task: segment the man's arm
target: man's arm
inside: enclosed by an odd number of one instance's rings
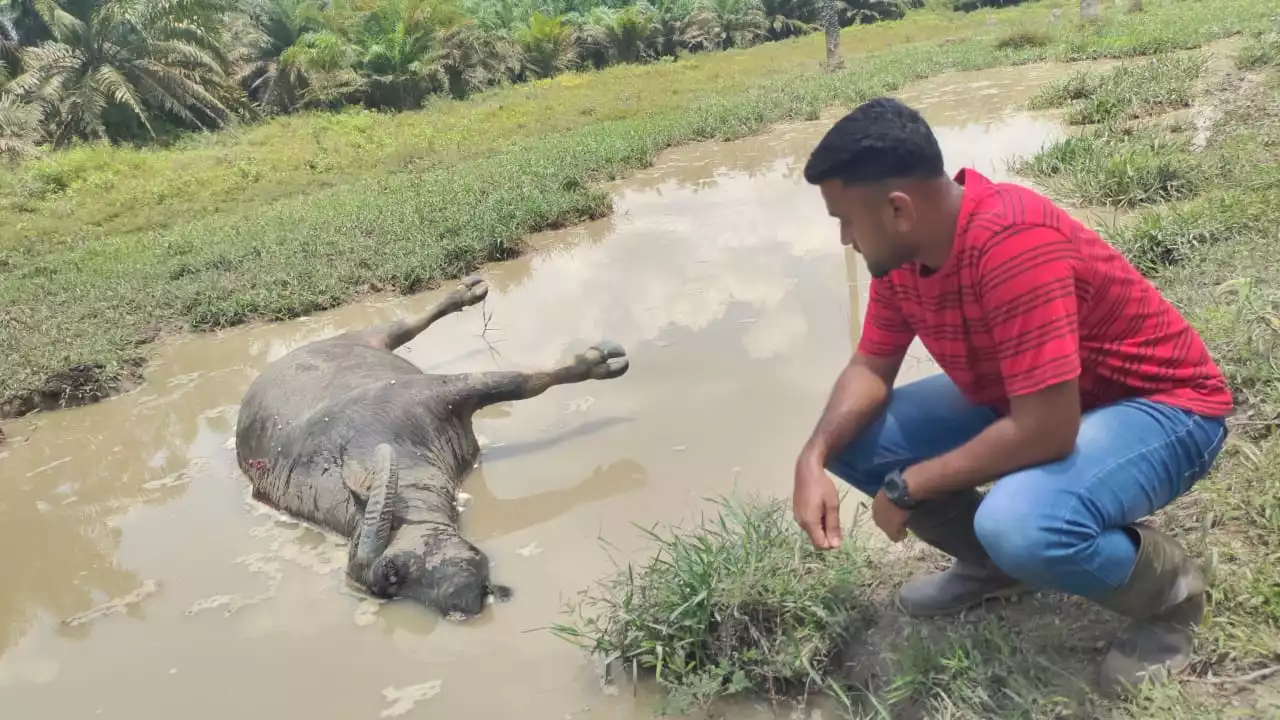
[[[867,312],[857,350],[838,378],[816,427],[799,455],[795,470],[793,509],[796,521],[805,531],[817,549],[835,548],[840,544],[839,501],[834,485],[824,470],[828,459],[851,441],[863,427],[883,409],[891,393],[892,386],[914,333],[898,307],[886,280],[873,280]]]
[[[894,289],[887,278],[877,278],[870,283],[867,308],[855,353],[838,378],[816,427],[801,453],[802,460],[816,461],[822,467],[832,453],[841,449],[852,440],[866,423],[877,415],[887,401],[907,350],[915,337],[915,332],[899,306]]]
[[[860,351],[855,353],[838,377],[816,426],[801,452],[801,460],[824,467],[831,454],[845,447],[869,421],[877,417],[887,402],[905,353],[889,357],[871,356]]]
[[[924,500],[980,485],[1020,469],[1066,458],[1074,448],[1080,417],[1078,382],[1072,379],[1037,392],[1012,398],[1010,414],[990,425],[968,442],[948,452],[910,467],[902,473],[910,495],[915,500]]]
[[[1046,228],[1012,231],[992,241],[980,263],[977,293],[996,346],[1011,411],[968,442],[951,451],[908,468],[902,473],[911,497],[922,500],[977,486],[1023,468],[1060,460],[1074,451],[1081,415],[1078,379],[1080,371],[1078,319],[1075,292],[1075,267],[1080,257],[1073,243],[1059,233]]]

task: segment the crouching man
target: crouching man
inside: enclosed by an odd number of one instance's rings
[[[896,543],[909,531],[956,559],[949,570],[913,579],[899,590],[898,605],[907,614],[923,617],[955,613],[988,599],[1047,588],[1083,596],[1133,620],[1102,662],[1100,684],[1111,693],[1149,677],[1158,682],[1187,665],[1192,651],[1192,630],[1203,618],[1205,581],[1200,568],[1175,540],[1138,521],[1188,491],[1208,471],[1223,446],[1232,398],[1222,375],[1196,331],[1123,256],[1045,197],[1019,185],[993,182],[970,168],[948,177],[937,141],[919,113],[893,99],[879,98],[862,105],[833,126],[812,152],[804,172],[841,226],[841,242],[861,253],[872,277],[862,335],[795,467],[794,516],[820,550],[840,544],[837,492],[825,469],[871,497],[874,522]],[[909,344],[918,336],[943,373],[893,388]],[[984,497],[976,488],[992,482]]]

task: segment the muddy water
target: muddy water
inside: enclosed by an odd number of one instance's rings
[[[469,624],[443,623],[413,605],[372,603],[343,587],[343,544],[249,503],[230,443],[239,397],[265,364],[306,341],[420,310],[437,294],[364,304],[298,321],[189,339],[162,347],[144,388],[102,404],[10,424],[0,466],[0,718],[340,718],[411,717],[644,718],[653,712],[649,694],[601,687],[597,668],[575,648],[539,629],[556,621],[563,601],[612,567],[596,538],[603,535],[625,554],[643,549],[636,524],[681,522],[705,507],[702,496],[735,489],[789,494],[791,464],[856,336],[866,290],[861,261],[838,245],[837,226],[799,175],[805,156],[828,123],[789,126],[760,139],[682,148],[617,186],[614,217],[535,240],[539,252],[483,271],[492,288],[486,304],[442,321],[401,351],[427,371],[536,368],[552,364],[602,337],[623,343],[633,362],[624,379],[555,388],[538,398],[493,409],[476,423],[485,445],[481,464],[468,480],[464,531],[491,555],[497,580],[514,586],[516,597]],[[932,80],[903,94],[934,122],[951,170],[967,164],[1002,179],[1008,156],[1033,152],[1061,130],[1049,119],[1009,111],[1060,68],[1024,68]],[[903,377],[928,371],[928,358],[917,352]]]

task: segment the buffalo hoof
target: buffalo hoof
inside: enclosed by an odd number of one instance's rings
[[[604,341],[595,345],[583,353],[583,357],[590,365],[588,376],[592,379],[600,380],[616,378],[626,373],[629,368],[629,361],[626,356],[625,350],[618,344],[610,341]]]
[[[455,292],[464,307],[476,304],[484,300],[488,292],[488,285],[482,279],[472,276],[464,278],[460,281]]]

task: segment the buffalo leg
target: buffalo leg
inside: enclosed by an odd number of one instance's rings
[[[469,277],[462,280],[456,288],[448,293],[445,297],[419,316],[396,321],[371,328],[361,333],[365,342],[379,348],[394,350],[413,339],[438,320],[446,316],[460,311],[483,300],[488,292],[488,285],[478,278]]]
[[[575,356],[568,364],[550,370],[537,372],[489,372],[455,376],[459,397],[471,411],[497,403],[525,399],[537,396],[556,385],[615,378],[626,373],[630,365],[624,350],[619,344],[605,341],[600,343]]]

